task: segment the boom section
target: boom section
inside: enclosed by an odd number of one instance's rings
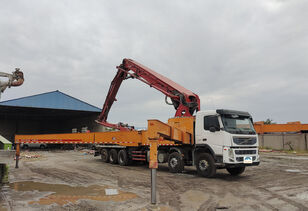
[[[185,88],[173,81],[165,77],[151,69],[131,59],[124,59],[121,65],[117,67],[118,71],[115,77],[112,82],[109,90],[101,113],[98,119],[99,123],[105,126],[115,128],[121,130],[129,130],[126,126],[121,123],[115,124],[111,124],[106,121],[108,116],[109,111],[114,101],[116,101],[116,95],[123,80],[131,78],[140,80],[145,83],[163,93],[166,97],[166,103],[173,105],[176,110],[175,117],[182,117],[184,116],[188,117],[193,116],[194,112],[200,110],[200,100],[198,95],[189,90]],[[167,103],[167,97],[171,98],[171,103]]]

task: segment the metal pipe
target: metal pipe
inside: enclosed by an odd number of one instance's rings
[[[151,202],[152,204],[156,204],[156,170],[157,169],[153,168],[151,170]]]

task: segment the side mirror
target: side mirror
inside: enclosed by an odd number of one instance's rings
[[[216,132],[216,128],[212,126],[209,128],[210,132]]]

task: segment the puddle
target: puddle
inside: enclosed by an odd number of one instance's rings
[[[308,200],[308,191],[306,192],[300,193],[296,195],[297,198],[303,200]]]
[[[55,203],[59,205],[63,205],[69,203],[76,203],[78,200],[83,199],[102,201],[124,201],[132,199],[137,197],[137,195],[133,193],[128,192],[118,191],[118,195],[106,195],[105,192],[106,187],[96,185],[92,185],[87,187],[79,186],[75,186],[77,187],[61,184],[51,184],[43,183],[28,181],[18,182],[9,184],[10,188],[16,191],[31,191],[48,192],[52,192],[51,194],[40,199],[36,201],[31,201],[27,203],[32,204],[37,203],[43,205],[49,205]]]
[[[287,159],[302,160],[308,160],[308,156],[273,156],[269,158],[273,158],[276,159],[274,158],[279,159]]]
[[[288,172],[297,173],[303,172],[301,170],[297,169],[287,169],[284,171]]]

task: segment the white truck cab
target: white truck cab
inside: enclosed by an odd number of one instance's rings
[[[252,165],[259,165],[258,137],[254,129],[251,115],[247,112],[230,110],[218,109],[217,110],[201,111],[197,112],[195,126],[195,148],[197,152],[206,149],[208,153],[214,158],[215,164],[215,168],[226,168],[230,174],[235,175],[242,173],[245,169],[245,166]],[[202,173],[202,170],[206,170],[206,168],[211,168],[208,159],[204,158],[203,160],[197,157],[199,153],[195,153],[195,164],[200,174],[208,174],[209,172]]]

